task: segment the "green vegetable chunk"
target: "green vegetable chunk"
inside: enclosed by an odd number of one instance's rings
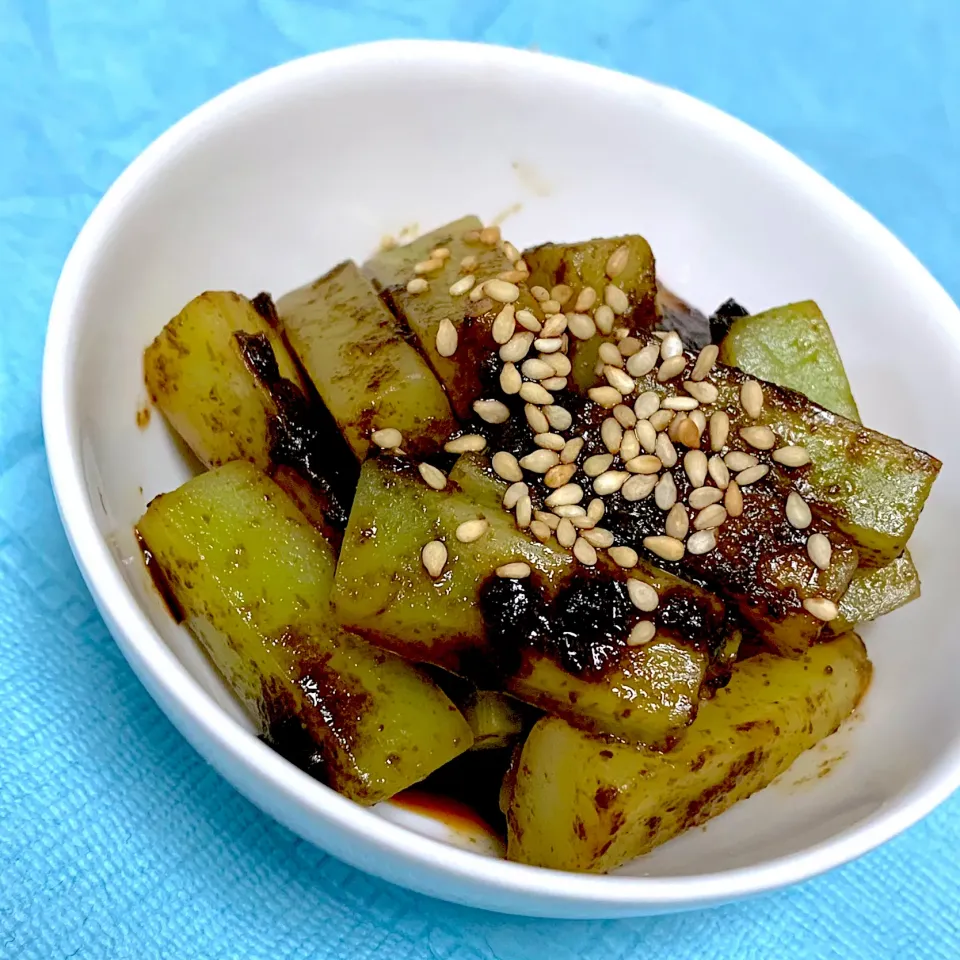
[[[246,459],[265,470],[271,463],[270,418],[276,414],[275,402],[245,361],[234,336],[237,331],[267,338],[277,362],[280,375],[299,387],[301,382],[294,363],[280,338],[247,298],[233,292],[207,292],[195,298],[169,322],[144,353],[145,381],[151,398],[198,458],[207,466],[218,466],[231,460]]]
[[[470,747],[473,739],[466,721],[437,686],[413,666],[350,635],[336,625],[328,602],[336,565],[333,550],[281,489],[248,462],[234,462],[192,479],[177,490],[154,498],[138,524],[139,534],[183,612],[185,621],[263,733],[282,750],[310,759],[307,766],[340,793],[365,804],[374,804],[417,782]]]
[[[443,384],[455,412],[462,420],[471,417],[473,401],[487,395],[482,378],[486,362],[498,346],[492,335],[492,324],[506,305],[490,296],[470,299],[479,285],[513,269],[513,264],[498,245],[482,243],[470,235],[480,231],[480,220],[471,216],[439,228],[407,245],[383,252],[364,265],[364,271],[379,289],[395,314],[402,319],[416,337],[421,351]],[[447,319],[458,334],[454,354],[440,353],[437,338],[441,323]],[[519,295],[510,308],[533,310],[543,318],[525,283],[517,283]],[[436,249],[448,250],[449,255],[421,277],[415,273],[415,266],[431,261],[430,253]],[[410,292],[406,287],[410,281],[419,278],[426,282],[427,290]],[[451,294],[451,286],[472,276],[475,285]]]
[[[583,571],[568,552],[533,539],[494,499],[472,499],[452,480],[443,492],[429,488],[410,465],[369,460],[363,467],[338,566],[333,597],[340,622],[371,641],[416,661],[433,663],[489,686],[492,678],[508,692],[533,705],[558,714],[587,729],[614,733],[633,741],[666,745],[693,719],[710,660],[708,646],[722,641],[724,608],[714,597],[664,572],[638,567],[629,574],[652,585],[663,599],[659,613],[650,616],[657,630],[650,644],[638,648],[626,645],[626,635],[641,613],[635,610],[624,630],[623,645],[605,653],[596,669],[577,669],[558,655],[547,639],[522,636],[518,623],[507,624],[505,645],[493,644],[480,599],[486,585],[497,580],[495,569],[512,561],[525,561],[534,572],[537,592],[547,605]],[[666,621],[672,609],[696,610],[709,633],[698,642],[685,641]],[[431,577],[420,558],[424,545],[439,539],[448,553],[438,578]],[[479,520],[484,533],[466,543],[456,535],[462,524]],[[626,572],[604,573],[626,579]]]
[[[523,727],[523,714],[519,703],[508,695],[492,690],[476,690],[459,706],[470,727],[474,738],[473,750],[503,749],[510,746],[520,738]]]
[[[586,734],[555,718],[544,718],[533,728],[505,787],[509,832],[508,859],[553,869],[603,873],[647,852],[693,826],[700,825],[769,784],[802,753],[833,732],[857,706],[869,682],[870,668],[862,642],[850,634],[812,648],[798,661],[762,654],[736,665],[730,684],[702,705],[697,719],[674,750],[664,754]]]
[[[426,362],[408,341],[406,331],[381,301],[373,287],[352,261],[346,261],[319,279],[280,298],[278,312],[289,343],[358,459],[365,459],[374,430],[391,427],[401,432],[405,451],[417,453],[438,449],[456,426],[445,393]]]
[[[615,341],[613,330],[623,327],[631,331],[653,329],[657,322],[655,265],[653,254],[647,241],[638,235],[592,240],[576,243],[548,243],[524,251],[524,258],[531,272],[529,286],[540,285],[550,292],[556,284],[568,286],[572,292],[562,309],[575,313],[577,301],[583,291],[591,290],[596,303],[604,304],[606,287],[614,287],[626,296],[621,305],[614,301],[616,308],[611,329],[599,329],[599,335],[578,338],[576,325],[571,328],[572,385],[583,393],[596,382],[600,345],[605,341]],[[584,313],[594,312],[591,306]]]
[[[840,355],[828,325],[816,303],[805,301],[775,308],[756,315],[735,320],[720,346],[720,360],[755,376],[802,393],[816,403],[855,422],[861,420]],[[827,626],[829,631],[839,634],[851,629],[855,624],[880,617],[918,597],[920,593],[920,579],[909,553],[905,553],[883,568],[858,570],[840,603],[840,616]]]

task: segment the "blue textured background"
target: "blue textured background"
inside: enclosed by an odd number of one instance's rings
[[[39,375],[46,314],[60,266],[78,229],[104,190],[136,153],[179,116],[236,81],[292,56],[381,37],[455,37],[539,48],[638,73],[698,95],[757,126],[802,156],[889,225],[960,300],[960,4],[955,0],[609,0],[590,16],[586,4],[523,0],[325,0],[0,0],[0,428],[0,958],[28,958],[403,958],[603,960],[626,958],[945,958],[960,955],[960,796],[889,846],[822,879],[746,904],[700,914],[632,921],[564,924],[508,919],[436,903],[368,878],[324,856],[257,812],[201,762],[162,716],[130,673],[93,608],[59,528],[45,467],[39,418]]]

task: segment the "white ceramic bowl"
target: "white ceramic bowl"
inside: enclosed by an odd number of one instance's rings
[[[43,384],[44,425],[53,483],[70,541],[95,600],[130,664],[182,733],[239,790],[290,828],[361,869],[437,897],[513,913],[574,917],[632,915],[714,904],[801,880],[866,852],[921,818],[960,784],[960,700],[957,696],[956,542],[944,533],[960,528],[960,496],[953,473],[960,437],[941,426],[960,405],[960,314],[942,289],[888,231],[793,156],[736,120],[684,95],[628,76],[530,53],[453,43],[390,42],[341,50],[293,62],[238,85],[193,113],[151,145],[110,189],[84,227],[65,265],[51,311]],[[151,497],[180,483],[193,469],[158,415],[141,431],[134,417],[145,401],[140,352],[170,316],[205,288],[283,293],[346,257],[364,258],[383,236],[416,222],[426,229],[470,211],[489,219],[508,212],[504,230],[518,244],[638,231],[649,237],[667,283],[707,309],[733,294],[755,310],[804,297],[818,300],[834,328],[866,422],[939,455],[947,463],[911,544],[924,582],[924,598],[864,631],[877,673],[859,719],[797,764],[780,782],[709,824],[606,877],[565,874],[511,864],[420,835],[438,829],[415,819],[399,826],[390,807],[366,810],[326,789],[259,742],[192,641],[171,622],[144,575],[131,528]],[[828,777],[815,777],[822,764],[843,755]]]

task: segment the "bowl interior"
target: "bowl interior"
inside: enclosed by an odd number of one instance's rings
[[[136,415],[145,405],[141,350],[188,299],[207,288],[282,294],[347,257],[365,258],[384,234],[431,227],[469,212],[503,220],[504,232],[518,247],[540,241],[641,231],[651,242],[662,279],[706,310],[732,295],[754,310],[808,297],[818,300],[838,339],[866,423],[939,455],[947,463],[911,545],[925,587],[922,599],[865,630],[876,676],[859,718],[801,761],[778,783],[708,825],[623,868],[623,874],[659,877],[701,876],[785,858],[852,831],[867,832],[908,810],[921,813],[956,778],[960,708],[955,692],[956,632],[948,598],[956,560],[946,531],[960,524],[960,494],[952,476],[960,439],[940,426],[947,410],[960,408],[958,313],[931,279],[885,232],[801,165],[730,119],[658,87],[538,56],[470,48],[430,55],[405,47],[383,47],[380,54],[296,65],[235,92],[164,139],[114,193],[109,227],[84,266],[62,352],[74,364],[63,395],[91,508],[123,578],[165,645],[239,724],[245,719],[191,639],[171,622],[142,569],[131,528],[151,497],[186,480],[195,467],[156,412],[143,430]]]

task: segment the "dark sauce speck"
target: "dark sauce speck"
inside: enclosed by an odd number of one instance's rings
[[[748,316],[750,311],[733,298],[729,298],[720,305],[709,318],[710,332],[711,341],[715,344],[719,344],[726,335],[733,321],[741,317]]]

